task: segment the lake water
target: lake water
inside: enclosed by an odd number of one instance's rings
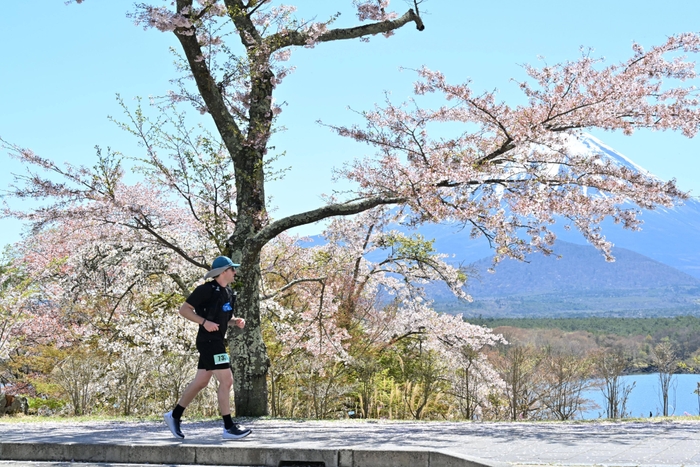
[[[644,374],[642,375],[630,375],[622,377],[624,384],[629,385],[636,381],[634,389],[630,392],[627,403],[627,411],[631,417],[649,417],[650,412],[655,416],[662,416],[662,405],[659,388],[660,387],[658,374]],[[673,378],[669,392],[669,415],[681,416],[686,415],[700,415],[698,396],[694,392],[697,388],[700,381],[700,375],[678,374],[673,376]],[[594,401],[601,407],[583,413],[582,419],[606,418],[606,411],[605,398],[598,388],[584,393],[584,397]]]

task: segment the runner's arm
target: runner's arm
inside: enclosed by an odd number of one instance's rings
[[[179,309],[179,314],[185,318],[191,321],[203,326],[207,331],[212,332],[219,329],[219,325],[218,324],[207,320],[203,317],[198,315],[195,311],[194,307],[185,301]]]

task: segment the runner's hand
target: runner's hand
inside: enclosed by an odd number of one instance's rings
[[[234,325],[242,329],[243,328],[245,327],[245,320],[242,318],[234,317],[229,321],[229,325]]]
[[[214,332],[219,330],[219,324],[208,320],[207,319],[203,325],[203,327],[209,332]]]

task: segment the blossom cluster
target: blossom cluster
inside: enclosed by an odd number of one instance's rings
[[[389,7],[390,0],[352,0],[357,10],[357,15],[360,21],[372,20],[375,21],[383,21],[395,19],[398,15],[394,12],[387,12],[387,8]]]
[[[665,44],[646,51],[635,45],[633,57],[622,63],[605,66],[585,53],[578,61],[525,69],[534,82],[519,83],[530,104],[514,107],[497,101],[495,93],[476,94],[468,83],[451,84],[442,73],[422,67],[415,88],[416,98],[400,106],[388,102],[364,114],[366,126],[332,127],[341,135],[375,146],[379,157],[357,160],[339,173],[358,184],[359,197],[399,197],[407,201],[415,224],[436,218],[470,226],[473,237],[486,236],[495,249],[497,262],[504,257],[522,258],[532,250],[550,254],[555,237],[549,226],[562,221],[578,230],[611,261],[610,246],[600,228],[600,222],[608,217],[630,229],[639,228],[639,210],[670,205],[687,197],[672,181],[666,182],[581,149],[578,141],[590,127],[629,133],[639,128],[679,131],[690,137],[700,129],[700,104],[694,87],[683,83],[695,77],[694,64],[680,57],[665,58],[679,52],[698,52],[698,35],[686,34],[670,37]],[[440,124],[463,125],[465,132],[450,138],[432,138],[428,129]],[[423,108],[419,102],[427,93],[441,96],[446,103],[436,108]]]

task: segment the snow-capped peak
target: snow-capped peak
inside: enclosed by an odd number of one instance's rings
[[[653,174],[637,164],[629,158],[610,147],[597,138],[584,132],[580,137],[576,139],[572,138],[570,142],[570,147],[572,151],[581,152],[591,152],[602,155],[606,158],[611,159],[616,165],[623,166],[645,175],[653,176]]]

